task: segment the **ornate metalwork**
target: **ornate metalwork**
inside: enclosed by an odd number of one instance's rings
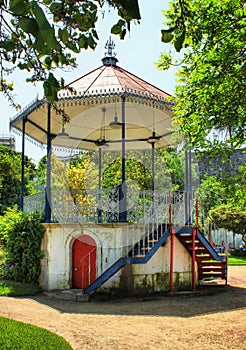
[[[120,210],[119,187],[116,187],[109,190],[105,189],[100,191],[95,190],[85,191],[72,191],[60,189],[52,189],[51,194],[51,198],[52,222],[69,223],[78,222],[119,222],[120,216]],[[170,196],[172,199],[172,211],[173,223],[176,225],[185,225],[185,218],[186,192],[181,192],[175,191],[171,193],[167,192],[137,191],[132,191],[127,194],[127,214],[128,222],[145,224],[148,223],[154,224],[159,223],[168,223],[167,209],[170,203]],[[24,210],[28,212],[36,210],[44,211],[45,205],[45,191],[40,193],[30,196],[24,198]],[[100,221],[98,217],[99,209],[100,211]],[[189,197],[192,202],[192,196],[189,196]]]
[[[34,210],[44,211],[45,209],[45,193],[44,191],[33,195],[24,197],[24,208],[23,206],[24,211],[29,212],[36,211]]]
[[[104,203],[106,204],[106,222],[119,222],[119,187],[115,187],[117,188],[112,188],[108,193],[108,201],[107,199]]]

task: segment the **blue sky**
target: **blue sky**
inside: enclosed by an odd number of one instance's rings
[[[164,17],[160,10],[168,8],[168,0],[156,0],[152,1],[146,0],[139,0],[141,16],[142,17],[140,25],[132,25],[131,33],[126,35],[125,40],[121,40],[112,34],[112,38],[115,43],[115,50],[117,54],[118,65],[152,84],[169,93],[172,94],[175,84],[175,69],[163,72],[158,71],[153,63],[158,60],[161,52],[168,49],[161,41],[161,30],[163,27]],[[72,71],[56,72],[56,76],[63,76],[66,83],[70,82],[87,73],[101,65],[101,60],[104,56],[105,50],[104,46],[110,35],[110,28],[115,22],[115,16],[112,11],[106,15],[106,18],[98,21],[98,29],[99,41],[97,47],[94,51],[82,51],[77,57],[78,67]],[[15,86],[15,96],[16,100],[23,108],[31,102],[38,95],[41,99],[43,96],[42,83],[35,86],[25,82],[27,73],[17,72],[13,75],[13,79]],[[15,117],[16,111],[8,105],[8,101],[0,94],[1,116],[2,120],[0,134],[9,134],[9,118]],[[26,154],[32,158],[36,157],[35,145],[27,143],[26,148]],[[17,150],[20,151],[20,138],[16,136],[17,146]]]

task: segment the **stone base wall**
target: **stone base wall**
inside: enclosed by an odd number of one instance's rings
[[[91,236],[95,241],[97,245],[97,276],[99,276],[109,267],[129,250],[128,243],[130,245],[139,240],[139,236],[142,231],[140,226],[136,225],[121,223],[115,224],[91,224],[79,225],[73,224],[69,225],[49,224],[44,224],[46,231],[42,244],[42,249],[44,252],[44,257],[41,262],[42,271],[40,277],[40,285],[45,290],[59,290],[72,288],[72,246],[75,239],[84,234]],[[147,264],[126,265],[107,281],[101,287],[98,291],[109,293],[118,293],[131,295],[145,293],[165,291],[169,291],[170,273],[170,237],[166,241],[159,249],[149,261]],[[173,290],[187,290],[191,288],[191,257],[179,241],[175,238],[175,252],[173,282]]]
[[[228,178],[229,177],[237,175],[239,166],[242,165],[246,164],[246,149],[237,149],[232,152],[230,156],[230,160],[226,161],[227,162],[222,162],[221,157],[217,156],[215,158],[211,159],[207,157],[205,156],[207,155],[202,156],[199,162],[198,166],[199,170],[200,180],[202,180],[206,174],[210,176],[215,175],[219,177],[219,178],[224,176],[225,174]]]

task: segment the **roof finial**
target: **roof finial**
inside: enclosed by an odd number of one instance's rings
[[[107,41],[105,45],[105,49],[107,49],[107,53],[106,51],[105,56],[109,57],[110,55],[112,58],[113,54],[113,49],[115,48],[115,44],[114,43],[111,39],[111,36],[110,36],[108,41]],[[114,53],[114,56],[116,56],[116,53]]]
[[[105,45],[105,49],[107,49],[106,53],[105,51],[105,56],[102,60],[104,65],[111,65],[116,66],[116,64],[118,61],[115,56],[116,56],[116,52],[113,52],[115,45],[110,36]]]

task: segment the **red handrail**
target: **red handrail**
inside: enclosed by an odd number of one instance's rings
[[[80,259],[81,267],[81,287],[82,291],[85,289],[83,285],[84,277],[84,270],[82,264],[83,266],[83,262],[88,256],[89,258],[88,270],[89,274],[88,272],[89,278],[89,285],[90,283],[90,272],[91,274],[90,265],[90,256],[96,249],[96,247],[93,248],[93,249]]]
[[[170,239],[170,281],[169,290],[171,294],[173,290],[173,277],[174,259],[174,233],[172,219],[172,196],[170,193],[169,204],[169,221]]]

